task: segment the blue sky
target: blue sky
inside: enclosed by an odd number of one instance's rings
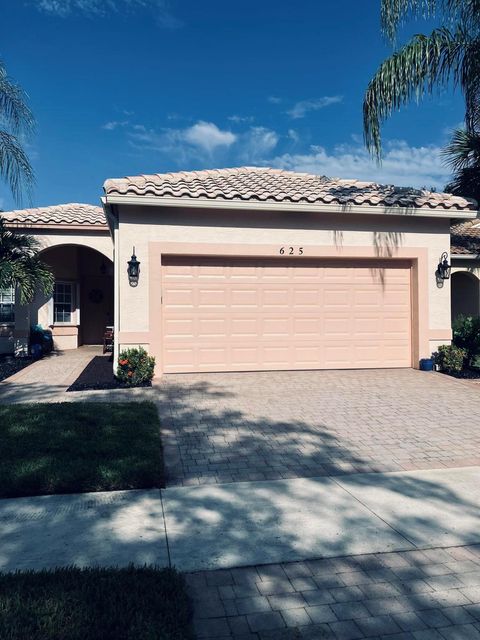
[[[3,6],[0,54],[9,72],[26,90],[38,122],[36,136],[27,144],[38,176],[32,204],[36,206],[75,201],[98,203],[105,178],[146,173],[245,165],[265,165],[348,178],[370,179],[389,183],[442,188],[449,175],[438,156],[450,130],[462,120],[462,98],[448,91],[395,114],[384,128],[385,158],[380,168],[368,158],[362,143],[362,96],[369,79],[390,49],[379,33],[379,0],[339,0],[332,2],[313,0],[243,0],[235,3],[216,0],[201,2],[166,0],[0,0]],[[10,209],[14,204],[5,185],[0,185],[0,205]],[[416,24],[402,35],[430,29],[431,25]]]

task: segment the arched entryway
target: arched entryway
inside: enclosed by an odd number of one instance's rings
[[[52,329],[55,348],[62,350],[75,348],[81,345],[96,345],[102,343],[106,326],[113,325],[114,302],[113,267],[112,261],[99,251],[85,246],[63,244],[47,248],[41,252],[42,259],[51,267],[55,277],[55,289],[52,297],[38,296],[31,312],[32,324],[39,324]]]
[[[466,271],[459,271],[452,274],[451,285],[451,302],[452,322],[460,315],[477,316],[480,312],[480,281],[475,275]]]

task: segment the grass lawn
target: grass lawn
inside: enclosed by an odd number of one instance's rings
[[[130,402],[126,403],[97,403],[21,404],[0,406],[0,498],[49,494],[148,488],[163,486],[163,461],[158,413],[153,403]]]
[[[191,625],[192,608],[185,590],[183,577],[173,569],[134,568],[120,569],[84,569],[69,568],[50,571],[0,574],[0,638],[11,640],[184,640],[192,638]]]

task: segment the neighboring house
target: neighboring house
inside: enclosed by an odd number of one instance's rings
[[[476,219],[457,223],[451,226],[452,289],[452,321],[459,315],[480,315],[480,220]]]
[[[52,328],[55,347],[60,350],[75,348],[83,344],[100,344],[106,324],[113,324],[113,244],[102,207],[83,204],[66,204],[61,205],[1,213],[8,225],[18,231],[34,235],[44,248],[41,254],[42,259],[51,266],[56,279],[54,296],[47,300],[40,293],[32,305],[22,306],[14,300],[13,291],[0,292],[0,353],[14,351],[21,356],[27,352],[30,328],[38,324]]]
[[[46,248],[44,258],[52,264],[58,283],[53,301],[40,300],[27,311],[16,306],[14,336],[25,340],[29,327],[37,322],[52,327],[58,349],[99,342],[104,325],[115,324],[116,349],[142,345],[157,358],[157,372],[230,371],[333,368],[416,367],[420,359],[451,339],[450,280],[438,282],[437,266],[443,252],[449,252],[451,219],[467,220],[477,217],[475,202],[450,195],[269,169],[243,168],[142,176],[105,181],[103,211],[89,205],[72,205],[4,214],[8,221],[38,236]],[[141,264],[138,282],[129,281],[127,266],[134,252]],[[58,211],[65,207],[72,212],[67,221]],[[113,244],[115,248],[114,285],[111,276]],[[106,304],[113,289],[114,306]]]

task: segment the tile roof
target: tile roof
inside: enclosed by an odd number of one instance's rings
[[[0,212],[0,216],[10,223],[33,225],[63,224],[68,225],[90,225],[106,227],[106,219],[102,208],[100,207],[88,204],[70,203],[43,207],[9,211],[7,212]]]
[[[398,206],[406,208],[417,208],[424,207],[460,211],[477,209],[477,202],[449,194],[432,192],[418,189],[398,187],[354,180],[341,179],[269,168],[253,167],[238,168],[144,175],[107,180],[104,184],[104,190],[107,196],[121,195],[138,196],[173,197],[185,200],[195,199],[295,203],[383,206]]]
[[[456,223],[451,225],[451,255],[473,254],[480,255],[480,219],[474,219],[463,222]]]

